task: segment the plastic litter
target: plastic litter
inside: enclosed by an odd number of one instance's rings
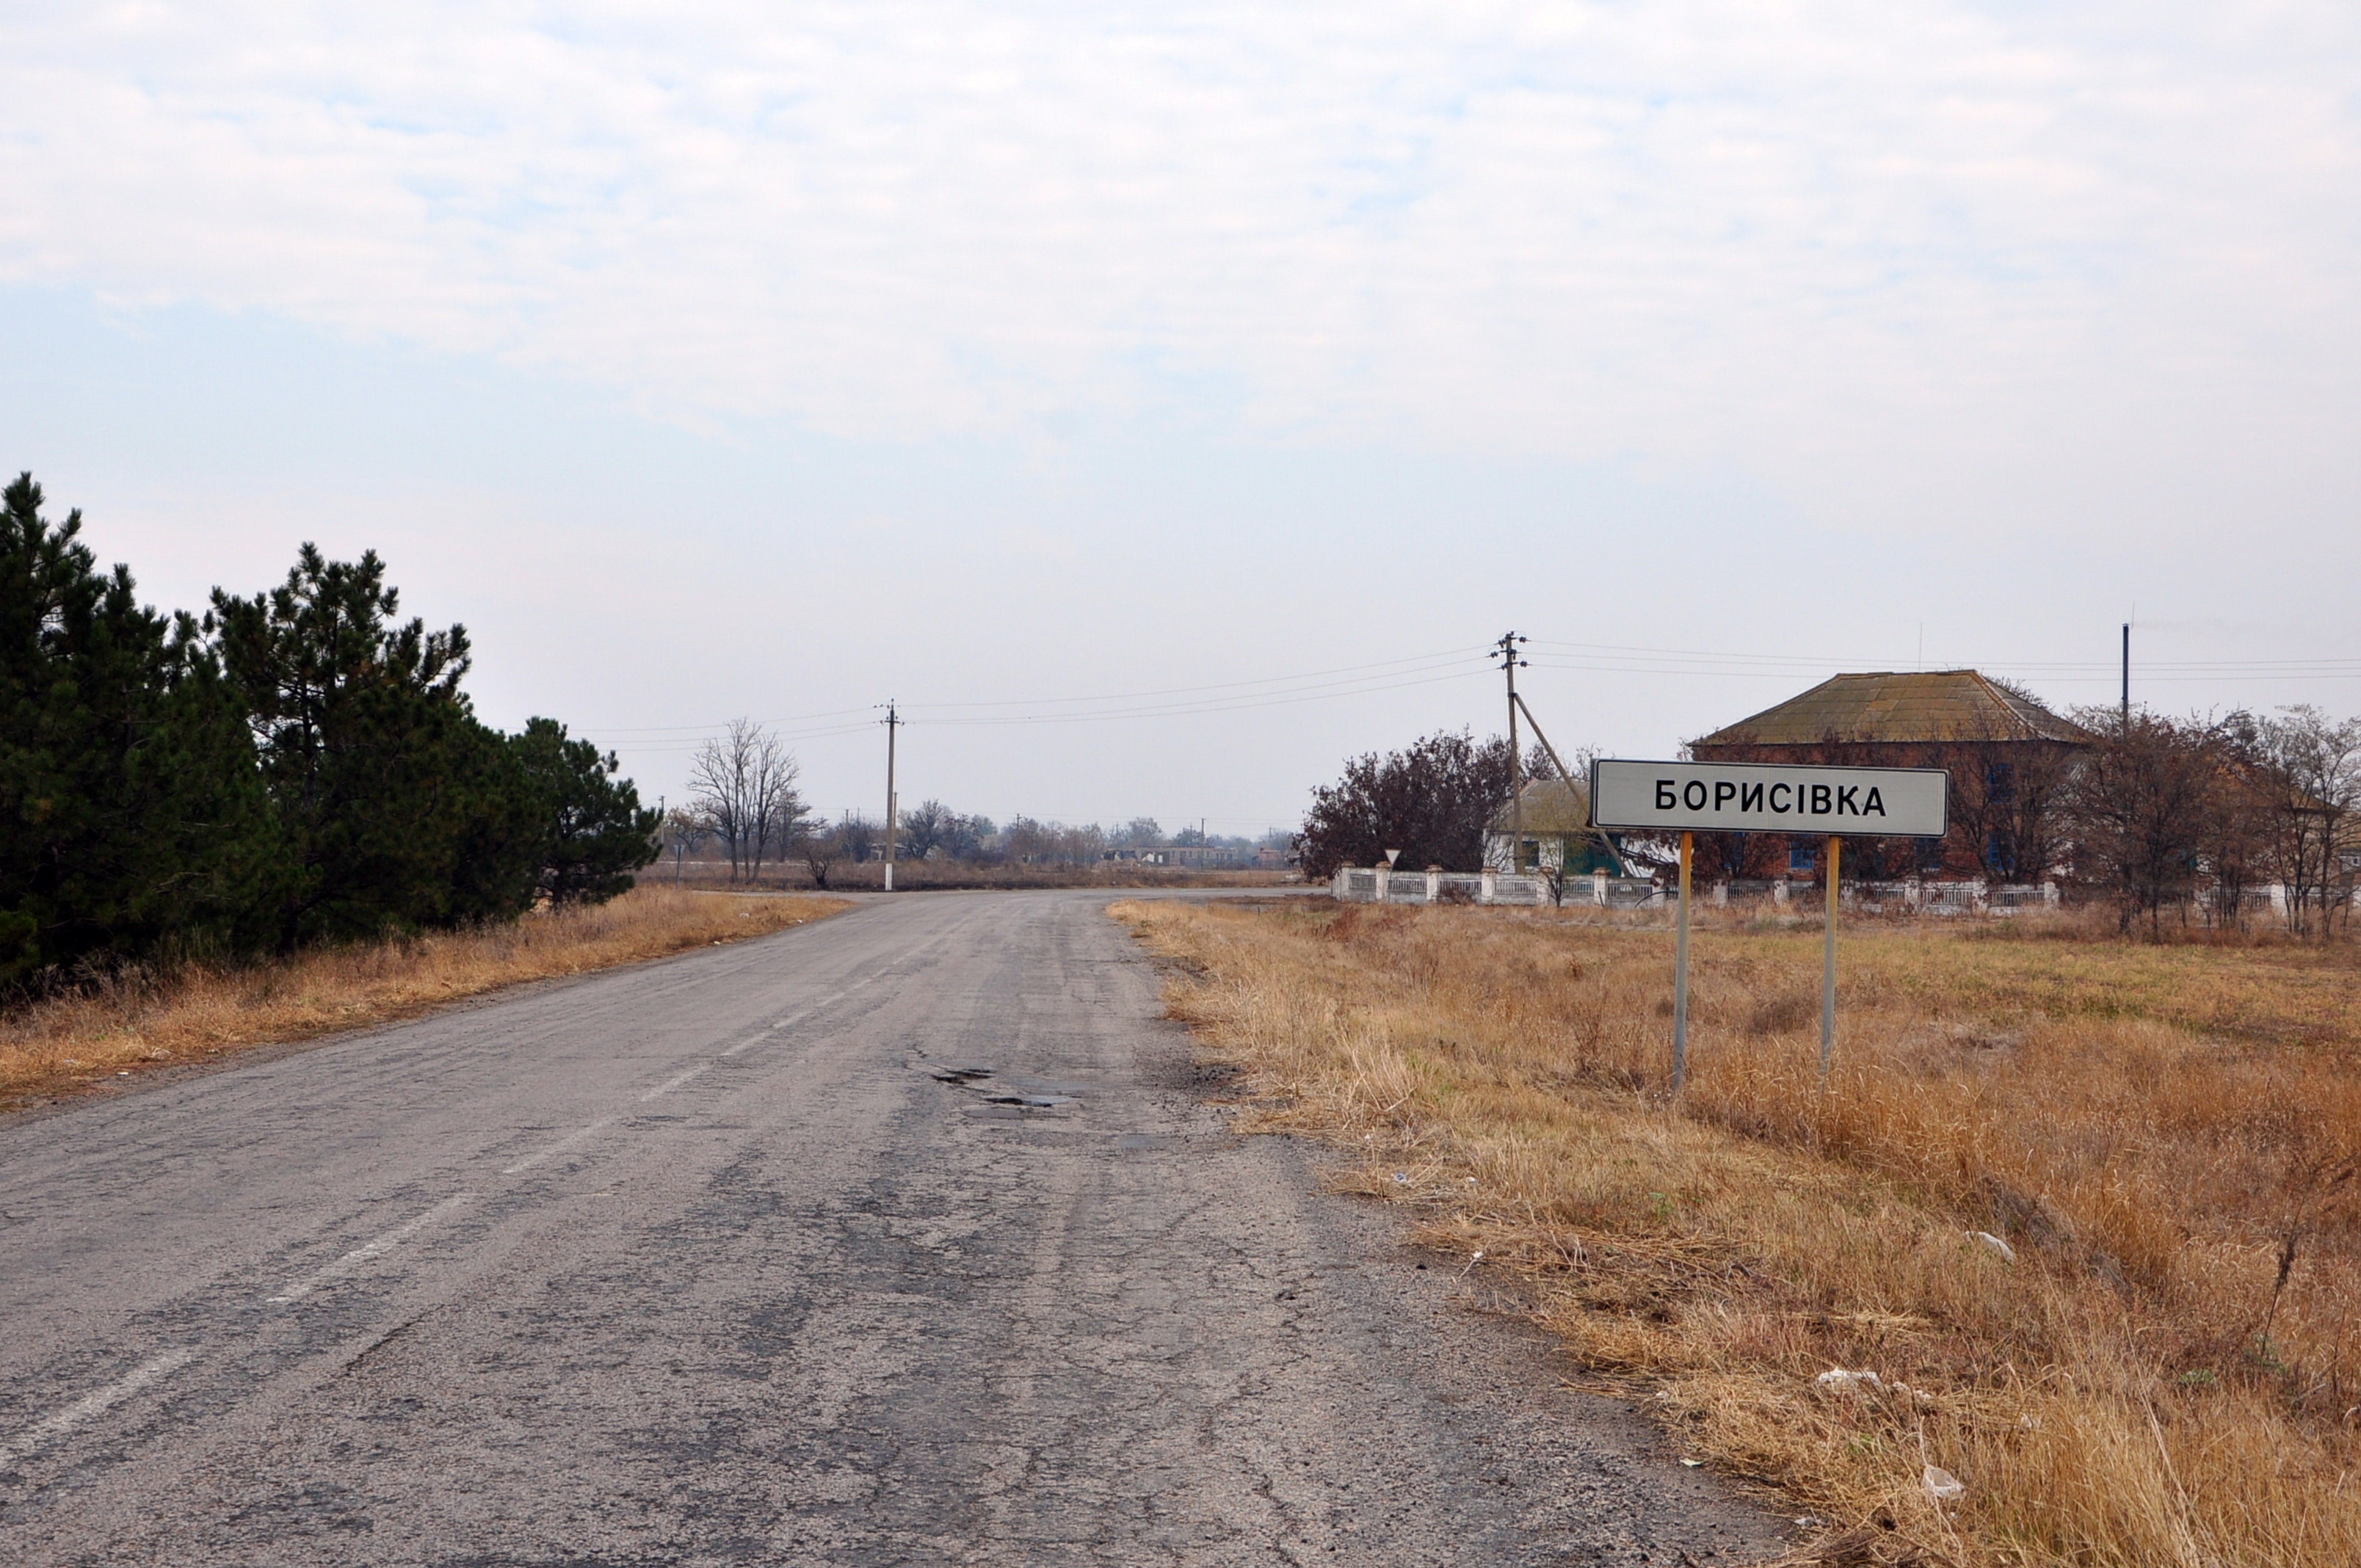
[[[1851,1392],[1864,1389],[1874,1390],[1884,1387],[1877,1372],[1866,1370],[1857,1371],[1835,1368],[1817,1376],[1815,1381],[1819,1387],[1834,1390]]]
[[[2015,1251],[2006,1241],[1987,1232],[1979,1231],[1971,1233],[1973,1239],[1979,1242],[2006,1263],[2015,1264],[2017,1260]]]
[[[1927,1464],[1923,1469],[1922,1481],[1930,1497],[1938,1503],[1951,1501],[1962,1497],[1966,1490],[1965,1485],[1949,1472]]]

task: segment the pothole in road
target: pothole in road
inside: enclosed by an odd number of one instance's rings
[[[979,1066],[961,1066],[927,1069],[932,1079],[955,1087],[977,1091],[984,1107],[1007,1108],[1020,1114],[1028,1111],[1053,1111],[1075,1102],[1076,1096],[1058,1086],[1023,1080],[995,1081],[996,1069]],[[983,1107],[971,1108],[972,1113]]]

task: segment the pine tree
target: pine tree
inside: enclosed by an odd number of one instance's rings
[[[79,510],[54,527],[41,515],[42,491],[27,473],[0,492],[0,985],[21,986],[43,970],[100,956],[147,952],[167,938],[236,943],[270,861],[268,828],[250,748],[236,709],[190,623],[172,624],[139,604],[126,566],[102,575],[81,535]]]
[[[569,738],[563,723],[537,717],[509,741],[530,781],[540,827],[537,892],[553,905],[603,902],[630,888],[633,872],[655,859],[659,812],[642,808],[632,783],[620,776],[620,762],[612,752],[602,756],[589,740]]]
[[[533,894],[530,803],[520,774],[494,733],[477,722],[460,684],[471,663],[465,627],[430,633],[419,619],[398,622],[399,598],[373,551],[356,563],[330,562],[307,543],[283,586],[245,599],[216,590],[205,626],[247,712],[285,848],[286,872],[275,905],[275,945],[284,952],[309,939],[348,939],[396,929],[512,916],[530,905]]]

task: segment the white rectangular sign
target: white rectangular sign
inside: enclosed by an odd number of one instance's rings
[[[1592,765],[1590,786],[1592,823],[1611,829],[1769,832],[1940,838],[1948,831],[1948,773],[1940,769],[1894,769],[1744,763],[1598,760]]]

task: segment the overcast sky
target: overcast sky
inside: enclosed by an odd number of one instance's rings
[[[1557,742],[1656,755],[1840,670],[1973,665],[2021,677],[2059,706],[2112,699],[2119,623],[2136,613],[2135,696],[2170,708],[2361,704],[2361,8],[2334,5],[38,5],[0,12],[0,466],[29,469],[160,605],[275,580],[302,542],[386,555],[408,610],[471,628],[479,711],[504,727],[546,712],[620,751],[647,795],[680,798],[688,746],[738,714],[790,730],[818,806],[882,810],[884,747],[871,705],[905,703],[902,793],[1005,817],[1209,818],[1217,832],[1289,823],[1344,756],[1501,715],[1480,645],[1512,627],[1533,637],[1526,689]]]

